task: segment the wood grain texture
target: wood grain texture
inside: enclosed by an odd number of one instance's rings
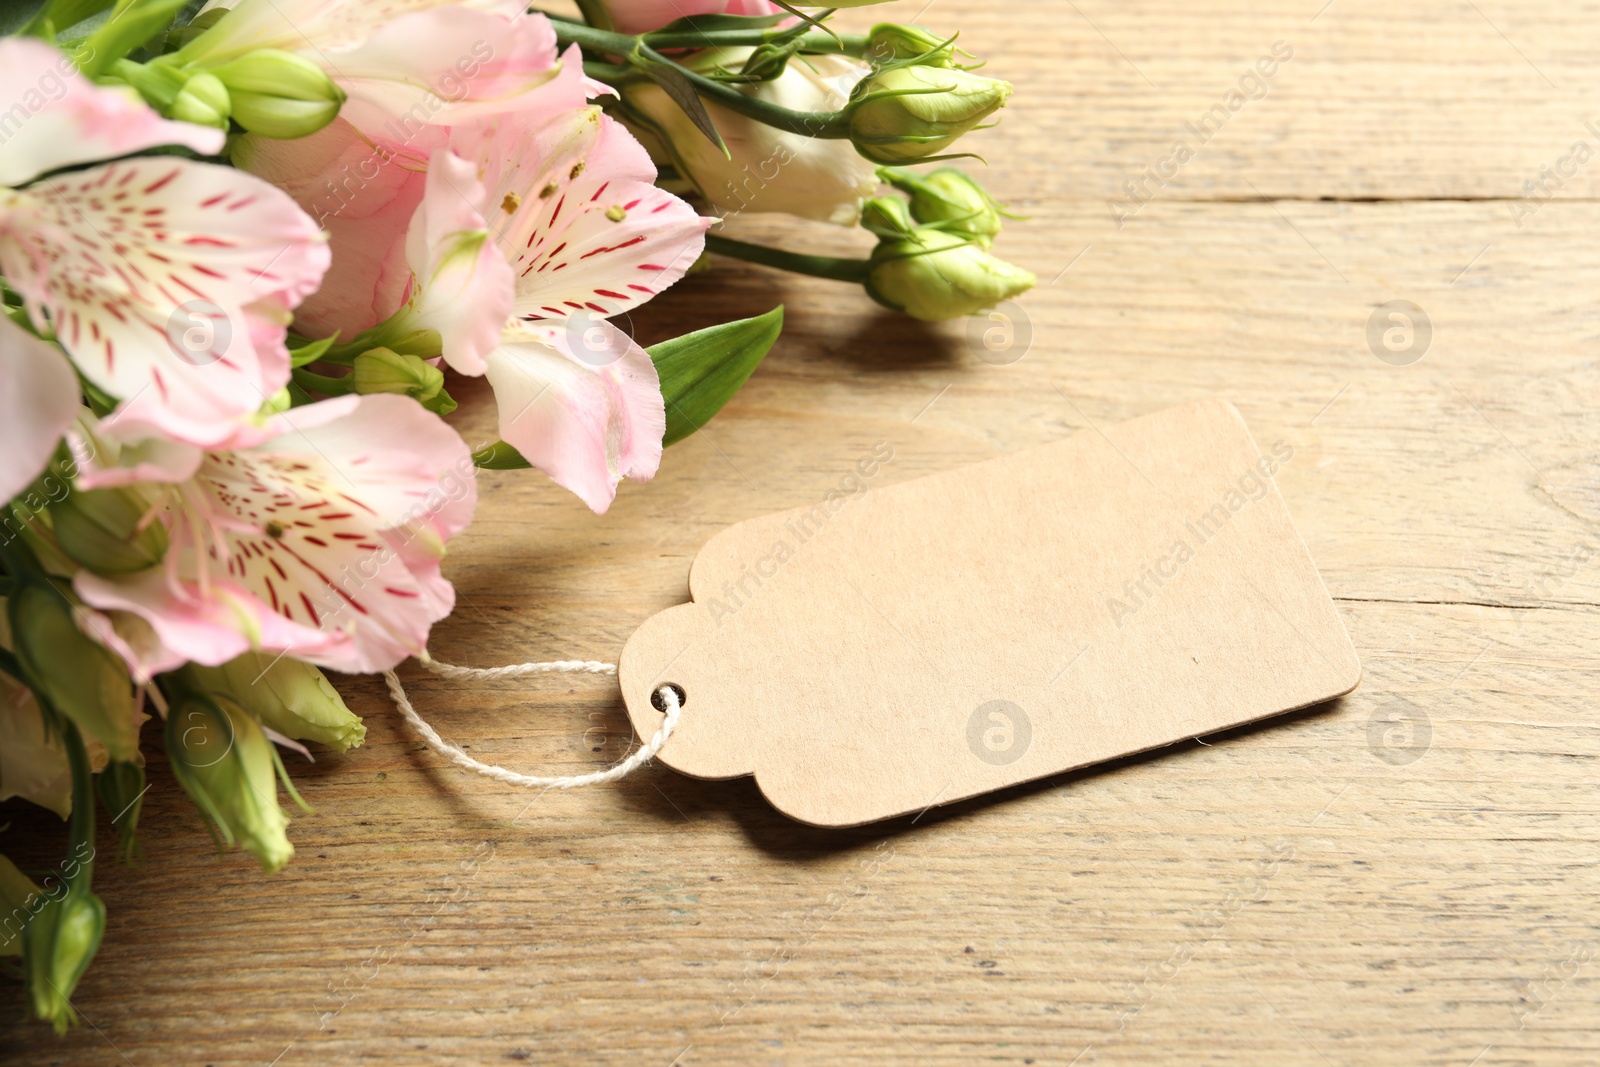
[[[877,827],[830,833],[773,813],[748,781],[698,782],[655,767],[613,787],[534,797],[444,767],[405,732],[370,678],[339,682],[371,730],[365,748],[294,769],[315,814],[294,819],[295,862],[270,879],[237,854],[217,857],[158,754],[143,820],[147,865],[100,875],[111,926],[76,1002],[90,1022],[63,1039],[28,1023],[17,985],[4,984],[0,1061],[21,1064],[731,1064],[1592,1064],[1600,1054],[1600,800],[1600,491],[1600,258],[1595,162],[1518,220],[1523,183],[1568,150],[1600,107],[1595,4],[1341,0],[1260,6],[1232,0],[997,4],[938,0],[920,20],[950,28],[1019,89],[1002,127],[983,136],[995,189],[1032,218],[1004,234],[999,249],[1042,279],[1024,303],[1032,344],[1008,366],[982,360],[964,322],[928,327],[895,319],[844,288],[726,263],[682,283],[633,318],[643,341],[785,302],[787,333],[748,386],[705,432],[674,447],[654,483],[627,486],[605,518],[530,473],[486,473],[478,519],[446,563],[461,604],[435,636],[441,659],[483,665],[554,656],[613,657],[639,621],[685,598],[688,561],[725,524],[821,499],[877,440],[895,444],[883,485],[1212,395],[1238,404],[1259,443],[1294,448],[1277,481],[1361,655],[1366,679],[1350,697],[1277,722]],[[603,679],[460,687],[406,672],[423,713],[480,758],[571,774],[619,759],[632,740],[618,696]],[[1157,197],[1118,226],[1106,204],[1280,39],[1296,54]],[[1434,337],[1420,362],[1391,367],[1368,350],[1365,327],[1376,306],[1399,298],[1424,308]],[[46,867],[61,846],[54,821],[11,806],[7,852]],[[860,236],[747,216],[739,233],[819,250],[860,247]],[[475,444],[491,434],[491,397],[467,384],[459,426]],[[910,21],[922,0],[877,12]]]

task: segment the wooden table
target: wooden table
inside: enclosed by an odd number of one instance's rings
[[[750,782],[699,783],[656,766],[615,786],[533,797],[445,767],[404,730],[372,678],[340,682],[371,730],[365,748],[293,770],[315,813],[294,819],[295,862],[271,879],[237,853],[218,858],[160,756],[152,755],[143,869],[104,868],[97,882],[112,915],[105,945],[76,999],[89,1023],[62,1040],[21,1018],[19,987],[3,985],[7,1064],[615,1063],[628,1065],[899,1063],[1439,1065],[1592,1064],[1600,1054],[1600,824],[1596,763],[1600,753],[1600,240],[1600,84],[1594,3],[1324,0],[1258,5],[1229,0],[938,1],[925,14],[1018,86],[1001,127],[972,142],[993,164],[986,181],[1023,214],[998,249],[1041,277],[1022,305],[1033,340],[1009,366],[979,358],[963,322],[927,327],[880,312],[856,291],[730,263],[681,284],[634,319],[643,341],[785,302],[789,328],[762,368],[710,430],[671,449],[654,483],[628,486],[602,519],[534,473],[486,473],[477,521],[447,563],[460,608],[434,635],[440,658],[481,665],[560,656],[613,658],[635,624],[685,597],[688,561],[719,527],[821,498],[876,440],[894,444],[885,485],[1209,395],[1237,403],[1260,441],[1294,448],[1278,481],[1365,663],[1355,694],[1304,714],[893,824],[837,833],[804,828],[770,811]],[[565,773],[619,759],[631,736],[612,683],[587,678],[458,687],[406,672],[431,720],[481,758]],[[1165,184],[1125,194],[1281,40],[1293,54]],[[1368,318],[1394,299],[1418,304],[1433,332],[1422,358],[1394,366],[1368,346]],[[738,232],[823,251],[860,248],[862,235],[749,219]],[[6,850],[43,867],[61,847],[58,826],[16,807]],[[482,441],[493,426],[487,392],[463,386],[463,433]],[[1519,200],[1547,166],[1562,185]],[[922,0],[880,12],[910,22]]]

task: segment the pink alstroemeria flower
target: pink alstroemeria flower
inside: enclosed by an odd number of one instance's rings
[[[91,85],[60,52],[35,39],[0,39],[0,97],[24,112],[0,153],[0,272],[22,298],[28,317],[40,333],[52,333],[85,377],[124,403],[129,415],[198,441],[227,434],[230,422],[255,410],[289,379],[289,358],[282,341],[292,308],[318,284],[329,262],[329,249],[311,219],[277,188],[234,169],[169,157],[132,158],[64,174],[59,168],[161,145],[181,145],[206,154],[221,150],[223,132],[166,120],[119,92]],[[0,496],[8,496],[36,474],[77,404],[78,384],[56,350],[9,328],[0,338],[0,446],[8,455]]]
[[[483,217],[483,190],[467,162],[444,160],[453,137],[450,128],[431,125],[405,141],[366,136],[342,117],[308,137],[291,141],[243,137],[232,147],[233,162],[287,192],[329,232],[337,267],[296,312],[296,328],[306,336],[327,336],[337,332],[346,339],[389,318],[413,300],[428,299],[441,314],[448,314],[444,283],[423,297],[438,268],[478,263],[489,270],[496,261]],[[538,102],[536,111],[515,110],[513,122],[534,127],[585,108],[591,87],[582,74],[580,51],[570,48],[556,77],[519,103]],[[487,352],[511,310],[509,266],[493,280],[465,295],[483,320],[479,350]],[[429,187],[435,190],[430,211],[420,210]],[[430,178],[430,159],[441,159],[439,171]],[[469,196],[451,192],[456,181]]]
[[[427,124],[458,122],[520,104],[518,100],[559,73],[555,33],[545,16],[527,14],[523,0],[243,0],[236,1],[208,3],[207,9],[228,8],[228,14],[178,53],[182,62],[216,66],[263,47],[293,52],[316,64],[348,95],[340,116],[371,135],[404,142]]]
[[[659,467],[665,418],[658,377],[646,351],[604,320],[635,307],[677,281],[700,255],[710,220],[653,184],[657,172],[647,153],[625,129],[594,107],[584,107],[535,127],[524,113],[509,113],[451,131],[450,147],[431,158],[425,194],[407,234],[407,256],[416,286],[398,318],[412,328],[437,329],[447,364],[463,374],[487,374],[495,389],[501,437],[528,460],[600,513],[607,510],[623,477],[647,481]],[[516,324],[497,337],[482,326],[508,309]],[[510,280],[509,307],[503,301]]]
[[[647,352],[606,320],[641,304],[677,281],[701,254],[710,219],[700,217],[687,204],[653,185],[657,172],[646,151],[625,129],[593,107],[567,114],[541,128],[530,130],[508,115],[453,132],[451,155],[472,162],[481,182],[480,211],[514,277],[513,314],[517,323],[490,352],[480,352],[469,335],[445,346],[445,361],[464,374],[486,372],[495,390],[501,438],[600,514],[609,507],[621,477],[647,481],[659,467],[666,418],[658,376]],[[420,216],[445,196],[445,189],[430,186]]]
[[[636,34],[658,29],[684,17],[711,14],[727,14],[745,16],[760,16],[779,13],[783,10],[768,0],[600,0],[598,5],[609,19],[617,32]]]
[[[658,470],[665,417],[658,378],[647,353],[604,320],[638,305],[678,280],[700,255],[710,220],[654,185],[655,165],[628,132],[594,107],[581,105],[583,88],[574,62],[563,91],[581,104],[553,115],[523,108],[438,132],[427,143],[427,159],[417,159],[419,145],[374,147],[347,124],[336,123],[310,138],[289,142],[255,141],[239,162],[283,187],[322,217],[332,233],[336,270],[296,321],[299,329],[318,336],[340,328],[345,334],[379,325],[394,337],[424,329],[438,332],[445,361],[459,373],[488,376],[496,391],[501,437],[598,513],[607,509],[623,476],[645,481]],[[388,161],[329,211],[329,188],[348,190],[352,164],[373,155]],[[409,209],[409,221],[402,231],[393,225]]]
[[[467,445],[442,420],[406,397],[375,395],[341,397],[299,407],[244,428],[222,448],[199,452],[189,461],[165,464],[119,448],[115,439],[98,439],[92,451],[81,447],[84,487],[127,483],[130,471],[149,479],[138,487],[156,503],[156,516],[168,526],[169,545],[162,565],[127,576],[103,576],[80,570],[73,582],[78,595],[94,609],[137,616],[148,627],[117,627],[144,637],[117,645],[138,677],[145,677],[188,661],[217,666],[251,649],[285,653],[342,672],[380,671],[424,650],[431,625],[452,610],[455,592],[439,571],[445,543],[469,523],[477,500],[474,470]],[[193,473],[179,480],[165,480],[188,468]]]

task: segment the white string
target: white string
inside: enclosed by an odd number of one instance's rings
[[[459,680],[476,678],[487,679],[502,679],[549,673],[589,673],[605,675],[616,675],[616,664],[599,661],[570,660],[523,663],[490,668],[463,667],[444,663],[434,660],[425,649],[418,658],[422,666],[440,676]]]
[[[618,780],[647,762],[659,752],[678,723],[681,707],[677,689],[663,684],[657,691],[666,712],[664,723],[642,748],[608,769],[583,775],[548,777],[526,775],[476,760],[454,745],[446,741],[417,713],[395,672],[389,669],[383,673],[390,694],[399,712],[437,754],[460,767],[504,783],[530,788],[566,789]],[[418,659],[422,666],[440,676],[455,679],[500,679],[550,673],[616,674],[616,665],[599,661],[560,661],[534,662],[490,668],[461,667],[436,661],[424,651]]]

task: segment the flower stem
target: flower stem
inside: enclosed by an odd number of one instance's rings
[[[627,35],[569,22],[552,22],[561,46],[575,43],[592,53],[619,57],[633,70],[647,74],[652,71],[670,72],[671,77],[688,81],[699,95],[737,113],[778,129],[808,137],[841,139],[850,137],[848,110],[829,112],[803,112],[776,105],[745,94],[734,87],[678,65],[655,51],[657,34]],[[609,83],[617,80],[616,74],[607,78],[599,68],[586,64],[585,71]],[[691,35],[702,47],[712,35]],[[663,35],[674,41],[685,35]]]
[[[76,724],[59,715],[72,778],[72,807],[69,824],[69,838],[72,848],[71,855],[84,857],[68,879],[70,886],[88,892],[92,883],[96,815],[92,771],[85,746]]]
[[[0,670],[21,682],[26,683],[22,668],[15,655],[7,649],[0,647]]]
[[[844,282],[860,284],[866,280],[869,261],[861,259],[802,254],[736,240],[709,233],[705,239],[707,251],[796,273]]]
[[[291,373],[293,382],[308,391],[326,396],[336,396],[345,395],[354,391],[353,374],[337,378],[321,375],[303,368],[294,368]]]
[[[794,39],[794,31],[790,29],[757,29],[747,30],[656,32],[646,35],[649,46],[656,50],[667,49],[752,46]],[[836,37],[826,32],[813,30],[799,35],[799,52],[810,54],[842,54],[858,58],[866,54],[869,40],[865,34],[842,34]]]

